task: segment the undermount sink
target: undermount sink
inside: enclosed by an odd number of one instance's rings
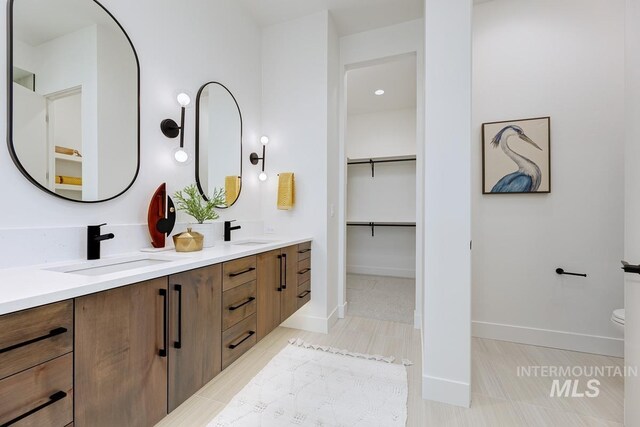
[[[129,258],[122,258],[91,261],[47,269],[47,270],[52,271],[90,276],[96,276],[120,272],[128,270],[151,266],[155,266],[164,263],[174,261],[173,259],[160,258],[154,257],[131,257]]]
[[[243,240],[232,242],[231,243],[232,245],[245,246],[256,246],[268,244],[277,242],[274,240],[268,240],[254,239],[251,239],[247,240]]]

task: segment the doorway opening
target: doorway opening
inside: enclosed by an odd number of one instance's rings
[[[347,167],[346,177],[346,297],[349,315],[411,324],[415,324],[416,298],[416,192],[418,177],[417,168],[417,58],[415,53],[389,58],[349,69],[346,74],[346,117],[344,143]]]

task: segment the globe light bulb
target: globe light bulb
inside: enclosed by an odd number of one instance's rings
[[[260,138],[260,142],[264,145],[267,145],[269,142],[269,138],[267,136],[263,136]]]
[[[174,156],[175,160],[179,163],[185,163],[189,160],[189,156],[187,152],[182,148],[178,148],[178,149],[174,151]]]
[[[258,177],[260,181],[264,181],[263,182],[267,180],[267,174],[265,172],[261,172]]]
[[[190,103],[191,101],[191,97],[186,93],[182,92],[177,95],[177,100],[179,104],[183,107],[187,107]]]
[[[381,89],[379,89],[374,92],[374,93],[377,97],[378,96],[384,95],[385,91]]]

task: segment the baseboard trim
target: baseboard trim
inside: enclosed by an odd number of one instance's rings
[[[362,266],[353,265],[349,265],[347,268],[347,274],[354,274],[371,275],[389,277],[412,278],[416,277],[415,269],[402,269],[382,267]]]
[[[336,307],[332,312],[329,317],[326,318],[310,315],[306,313],[298,312],[294,313],[291,317],[283,322],[282,326],[290,328],[303,330],[313,332],[327,334],[338,320],[338,308]]]
[[[343,305],[338,307],[338,318],[343,319],[347,315],[348,309],[348,302],[345,302]]]
[[[475,337],[499,340],[546,347],[617,357],[624,357],[624,339],[560,331],[534,328],[477,321],[472,321],[472,335]]]
[[[447,379],[428,376],[423,375],[422,382],[422,394],[424,399],[462,407],[469,408],[471,403],[470,384]]]

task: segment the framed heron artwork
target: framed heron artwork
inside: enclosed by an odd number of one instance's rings
[[[482,124],[483,143],[483,194],[546,193],[550,193],[551,189],[550,146],[550,117],[535,118],[486,123]]]

